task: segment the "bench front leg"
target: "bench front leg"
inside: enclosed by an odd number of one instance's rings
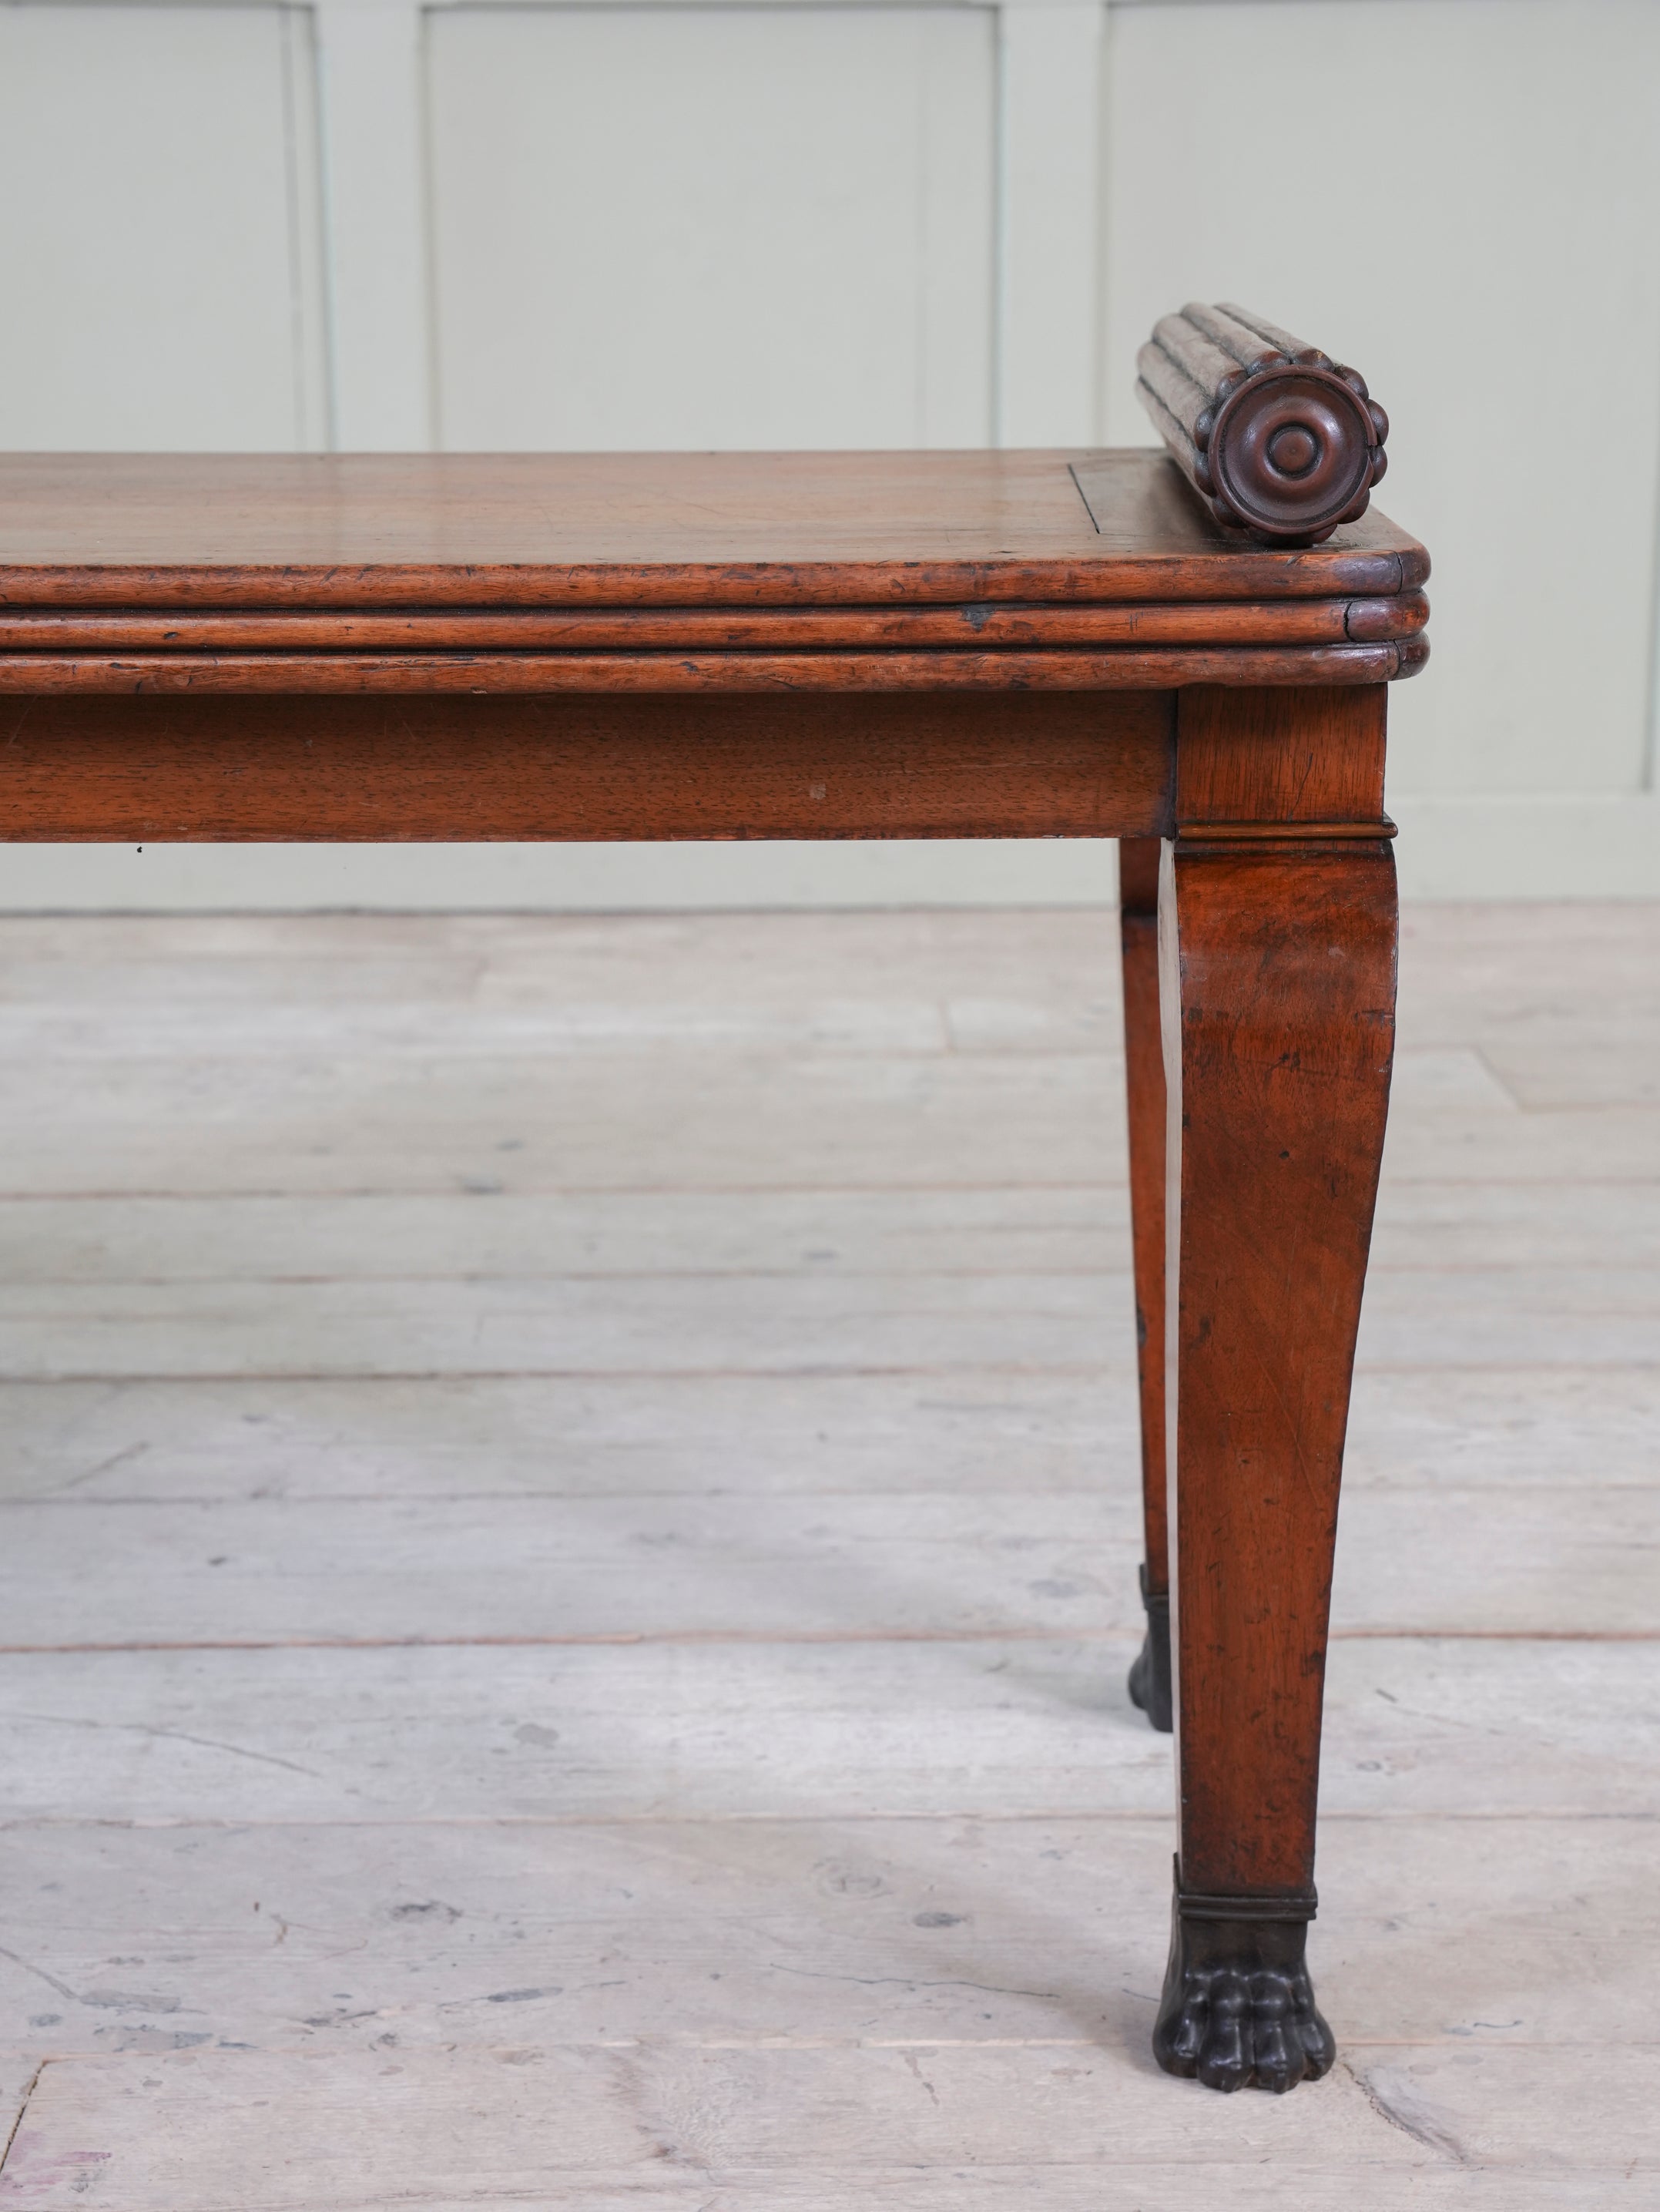
[[[1154,2044],[1160,2063],[1224,2089],[1253,2085],[1278,2091],[1319,2076],[1336,2055],[1304,1959],[1307,1922],[1314,1913],[1314,1840],[1324,1660],[1345,1423],[1388,1102],[1394,1019],[1397,924],[1392,851],[1381,818],[1381,699],[1376,708],[1377,799],[1370,819],[1245,819],[1264,759],[1240,771],[1228,708],[1213,703],[1165,851],[1159,910],[1167,1106],[1166,1400],[1179,1827],[1171,1958]],[[1342,763],[1372,728],[1351,698],[1279,694],[1292,705],[1266,729],[1247,723],[1234,734],[1291,749],[1266,797],[1275,805],[1319,808],[1296,772],[1299,748]]]

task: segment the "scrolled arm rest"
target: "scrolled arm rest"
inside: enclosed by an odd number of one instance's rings
[[[1315,544],[1366,512],[1372,487],[1384,473],[1388,420],[1360,374],[1267,320],[1235,305],[1190,305],[1161,320],[1138,356],[1137,395],[1176,459],[1219,522],[1276,545]]]

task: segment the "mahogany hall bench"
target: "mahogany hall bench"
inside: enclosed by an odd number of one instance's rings
[[[1327,2070],[1335,2051],[1306,1978],[1324,1661],[1343,1434],[1390,1082],[1397,935],[1390,825],[1383,811],[1386,685],[1424,660],[1426,553],[1366,505],[1387,428],[1358,376],[1243,311],[1191,307],[1162,323],[1142,357],[1142,393],[1167,452],[482,457],[10,457],[0,467],[0,836],[99,841],[1087,837],[1119,839],[1145,1504],[1147,1641],[1130,1686],[1154,1726],[1177,1725],[1178,1821],[1172,1954],[1154,2043],[1161,2064],[1215,2086],[1284,2088]]]

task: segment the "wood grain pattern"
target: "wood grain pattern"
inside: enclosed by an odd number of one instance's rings
[[[1089,691],[1168,690],[1198,682],[1225,685],[1377,684],[1416,672],[1427,650],[1418,641],[1252,648],[1158,647],[1071,651],[789,653],[482,653],[409,654],[148,653],[124,659],[18,654],[0,657],[0,695],[106,695],[500,696],[570,693],[815,693]]]
[[[1177,842],[1167,861],[1160,907],[1172,1224],[1166,1401],[1176,1409],[1172,1468],[1181,1873],[1187,1889],[1256,1896],[1306,1892],[1312,1880],[1321,1694],[1339,1482],[1354,1354],[1386,1114],[1393,1036],[1396,925],[1393,861],[1386,843],[1291,852],[1212,846],[1193,853]]]
[[[1420,590],[1393,596],[1166,604],[998,605],[736,610],[724,607],[461,610],[439,606],[354,612],[268,610],[154,611],[0,610],[0,651],[52,655],[163,653],[516,651],[627,652],[644,641],[659,649],[711,651],[842,647],[977,648],[1016,646],[1272,645],[1366,642],[1415,636],[1427,623],[1429,605]]]
[[[1168,1533],[1172,1540],[1171,1641],[1178,1760],[1178,1833],[1171,1949],[1152,2045],[1160,2067],[1215,2088],[1286,2090],[1330,2072],[1337,2051],[1308,1977],[1321,1705],[1343,1443],[1392,1062],[1396,921],[1390,826],[1382,819],[1383,693],[1309,690],[1184,694],[1178,714],[1177,836],[1165,846],[1158,907],[1166,1099],[1165,1328]],[[1154,1717],[1150,1636],[1138,1701]]]
[[[1360,690],[1259,690],[1246,695],[1209,685],[1184,690],[1179,701],[1176,819],[1184,836],[1221,824],[1346,825],[1381,823],[1383,819],[1386,695],[1380,686]]]
[[[1170,825],[1172,706],[1165,694],[961,696],[481,699],[85,698],[15,699],[0,710],[0,834],[15,840],[448,840],[1160,835]]]
[[[1230,553],[1231,595],[1330,595],[1340,575],[1356,593],[1390,595],[1421,587],[1431,574],[1428,552],[1372,510],[1312,548],[1260,544],[1235,529],[1223,529],[1194,494],[1174,457],[1160,456],[1166,471],[1160,497],[1181,501],[1193,531],[1208,534],[1213,548]],[[1126,578],[1137,574],[1138,532],[1134,520],[1148,486],[1142,481],[1149,459],[1145,453],[1110,451],[1072,459],[1070,471],[1103,538],[1132,561]],[[1274,580],[1257,586],[1245,580],[1257,573]],[[1136,590],[1130,597],[1164,596]],[[1258,561],[1274,564],[1257,571]]]
[[[11,455],[0,461],[0,606],[68,609],[460,607],[919,605],[990,601],[1112,603],[1394,595],[1423,583],[1428,562],[1415,540],[1373,515],[1312,552],[1253,548],[1216,529],[1197,507],[1174,465],[1160,453],[984,453],[334,456]]]

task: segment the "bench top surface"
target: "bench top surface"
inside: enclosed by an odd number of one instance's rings
[[[1428,573],[1424,549],[1375,510],[1311,550],[1267,549],[1215,526],[1165,453],[1139,449],[1108,452],[339,456],[27,454],[0,457],[0,608],[88,608],[651,605],[814,607],[1020,600],[1183,602],[1390,595],[1414,590]]]

